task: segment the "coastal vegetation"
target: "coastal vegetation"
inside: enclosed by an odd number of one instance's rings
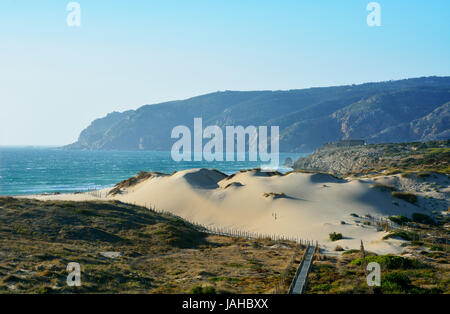
[[[448,224],[444,222],[432,225],[413,222],[403,216],[395,216],[393,220],[408,221],[408,230],[398,229],[391,231],[385,238],[399,237],[406,241],[403,246],[405,250],[401,255],[387,254],[378,255],[372,252],[365,251],[365,264],[376,261],[381,267],[381,287],[374,287],[373,292],[377,294],[450,294],[450,271],[449,267],[450,255],[450,243],[448,239]],[[363,258],[360,249],[350,249],[337,256],[325,255],[321,254],[315,262],[309,275],[306,293],[315,294],[336,294],[359,293],[364,294],[371,293],[366,283],[366,275]]]
[[[331,233],[330,232],[329,237],[331,241],[335,241],[343,239],[343,237],[341,233],[340,233],[332,232],[334,233]]]
[[[389,219],[393,222],[399,224],[397,225],[402,225],[407,223],[410,222],[410,219],[406,217],[401,215],[396,215],[398,216],[390,216]]]
[[[287,241],[276,242],[269,239],[255,240],[212,235],[201,232],[183,220],[169,215],[156,213],[145,208],[114,201],[73,202],[69,201],[41,201],[0,196],[0,293],[216,293],[268,293],[274,288],[295,250],[294,243]],[[70,287],[66,284],[67,272],[66,267],[71,261],[81,264],[81,287]]]
[[[392,196],[403,200],[413,204],[417,203],[417,197],[415,194],[407,192],[400,192],[394,191],[390,194],[392,194]]]

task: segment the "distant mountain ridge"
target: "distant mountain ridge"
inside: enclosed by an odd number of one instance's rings
[[[203,118],[203,126],[216,125],[223,128],[228,125],[241,126],[279,125],[280,129],[280,151],[291,152],[310,152],[327,142],[333,142],[342,139],[363,139],[370,143],[423,141],[448,139],[450,134],[450,77],[424,77],[409,79],[366,84],[281,91],[232,91],[216,92],[187,99],[143,106],[136,110],[131,110],[120,113],[114,112],[94,121],[82,131],[77,142],[63,147],[67,149],[104,150],[170,150],[176,139],[171,139],[171,130],[178,125],[185,125],[193,130],[193,119],[197,117]]]

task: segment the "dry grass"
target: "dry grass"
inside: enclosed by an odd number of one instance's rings
[[[74,292],[93,293],[189,293],[194,286],[212,286],[217,293],[270,293],[290,260],[294,252],[294,244],[290,242],[276,243],[268,239],[255,240],[241,239],[203,234],[180,219],[154,213],[144,208],[116,202],[42,202],[31,200],[19,200],[11,198],[0,198],[0,293],[70,293]],[[66,268],[69,262],[78,262],[82,269],[82,287],[67,287],[66,282],[67,273]],[[121,252],[122,256],[115,258],[103,257],[100,252]]]

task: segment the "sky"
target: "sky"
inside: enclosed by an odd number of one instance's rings
[[[279,0],[164,0],[156,1],[80,0],[80,27],[70,27],[67,23],[69,1],[57,0],[0,0],[0,145],[64,145],[76,141],[80,132],[95,119],[105,116],[108,112],[135,109],[143,105],[191,97],[211,92],[227,90],[283,90],[390,80],[433,75],[450,76],[450,0],[380,0],[381,26],[369,26],[366,19],[371,12],[367,10],[368,0]]]

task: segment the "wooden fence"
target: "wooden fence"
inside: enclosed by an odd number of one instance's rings
[[[143,207],[144,207],[154,212],[159,214],[163,214],[170,217],[180,219],[188,223],[194,227],[199,231],[211,234],[226,236],[237,238],[258,239],[269,239],[275,241],[291,241],[301,245],[306,245],[309,243],[314,243],[314,241],[309,239],[303,239],[299,237],[265,233],[256,232],[252,232],[240,229],[228,227],[220,227],[209,225],[201,224],[197,222],[176,215],[171,212],[157,209],[155,206],[149,203],[145,203]]]
[[[96,188],[98,187],[94,187],[92,188],[88,188],[87,194],[97,198],[104,199],[108,198],[107,197],[107,192],[103,190]]]
[[[367,216],[363,216],[357,217],[355,218],[355,222],[359,220],[361,224],[366,224],[370,225],[375,226],[385,231],[388,231],[399,228],[399,225],[386,218],[380,217],[381,218],[370,216],[372,215],[365,215]]]

